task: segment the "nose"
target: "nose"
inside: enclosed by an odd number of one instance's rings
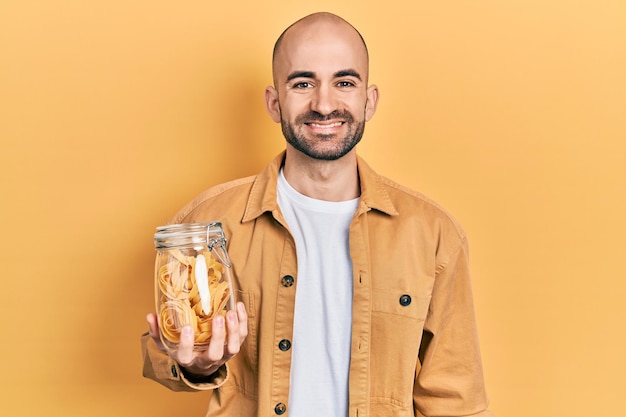
[[[323,85],[316,89],[313,95],[311,102],[311,110],[312,110],[322,115],[327,115],[338,109],[337,106],[336,99],[332,90],[330,86]]]

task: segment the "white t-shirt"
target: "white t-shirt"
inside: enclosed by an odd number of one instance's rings
[[[278,183],[278,203],[295,240],[298,265],[296,284],[296,294],[294,328],[292,347],[291,379],[288,412],[290,417],[348,416],[348,380],[350,363],[353,283],[352,264],[349,254],[349,226],[358,205],[358,198],[341,202],[332,202],[314,199],[300,194],[288,184],[281,170]]]

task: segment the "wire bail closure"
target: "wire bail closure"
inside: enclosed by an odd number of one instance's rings
[[[211,226],[216,225],[222,225],[219,223],[212,223],[207,227],[206,236],[206,244],[209,251],[213,252],[214,248],[216,249],[214,252],[224,266],[230,268],[232,267],[232,263],[227,251],[226,250],[226,246],[227,240],[225,237],[213,238],[210,237],[211,230]]]

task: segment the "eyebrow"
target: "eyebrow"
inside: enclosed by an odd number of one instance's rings
[[[360,75],[356,70],[352,69],[345,69],[347,70],[342,70],[335,73],[334,76],[336,78],[351,76],[356,78],[361,81],[361,77]]]
[[[288,75],[286,81],[288,82],[296,78],[315,78],[315,73],[311,71],[295,71]],[[358,80],[362,80],[361,76],[356,70],[352,69],[344,69],[346,70],[341,70],[334,73],[334,78],[338,78],[342,77],[351,76],[357,78]]]
[[[313,78],[315,77],[315,73],[310,71],[295,71],[288,75],[286,82],[290,81],[296,78]]]

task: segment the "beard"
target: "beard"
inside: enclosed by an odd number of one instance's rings
[[[342,157],[352,150],[360,141],[363,135],[365,126],[365,120],[355,121],[354,117],[347,111],[335,111],[326,116],[313,111],[297,116],[293,125],[287,121],[281,118],[281,126],[283,134],[287,142],[297,150],[314,159],[331,161],[336,160]],[[307,123],[316,122],[324,122],[333,119],[341,119],[347,127],[348,131],[344,137],[339,137],[335,134],[316,134],[311,138],[307,138],[302,131],[302,127]]]

